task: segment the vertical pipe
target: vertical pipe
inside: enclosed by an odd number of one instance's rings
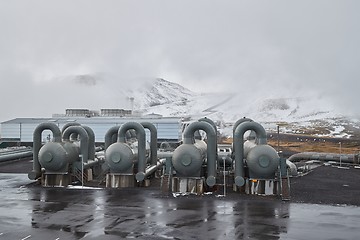
[[[61,142],[61,132],[59,128],[55,123],[47,122],[46,123],[42,123],[37,126],[34,131],[33,136],[33,170],[28,174],[28,178],[32,180],[35,180],[41,176],[41,168],[38,157],[38,154],[41,147],[41,140],[42,132],[47,129],[52,131],[54,140],[56,142]]]
[[[156,127],[152,124],[148,122],[142,122],[141,125],[145,128],[149,129],[151,135],[150,144],[151,164],[152,166],[157,165],[157,131]]]
[[[244,147],[243,136],[246,131],[251,130],[255,131],[259,144],[265,144],[267,143],[266,132],[264,128],[258,123],[254,122],[243,122],[237,126],[234,132],[234,141],[233,146],[234,144],[235,160],[235,184],[238,186],[242,186],[245,184],[244,175],[244,165],[243,161],[244,157]]]
[[[21,146],[22,138],[22,123],[19,123],[19,126],[20,130],[19,128],[20,132],[20,136],[19,141],[20,139],[20,144]]]
[[[93,131],[90,127],[86,126],[81,126],[86,130],[87,134],[88,132],[89,140],[88,155],[89,159],[94,160],[95,158],[95,135]]]
[[[138,143],[138,172],[136,176],[137,181],[143,181],[145,176],[146,158],[146,136],[144,128],[140,123],[134,122],[127,122],[120,127],[118,134],[118,142],[126,143],[124,142],[126,141],[125,136],[127,131],[132,129],[136,131],[137,135]]]
[[[106,132],[105,137],[105,152],[107,148],[113,143],[112,138],[115,134],[116,136],[116,140],[118,137],[118,133],[120,126],[114,126],[112,127]]]
[[[217,160],[216,154],[217,156],[216,147],[217,143],[216,134],[214,129],[212,125],[207,122],[193,122],[185,129],[184,134],[184,139],[183,143],[186,144],[193,144],[195,130],[202,130],[206,132],[208,140],[207,151],[207,171],[208,175],[206,181],[207,185],[211,187],[215,185],[216,183],[216,158]]]

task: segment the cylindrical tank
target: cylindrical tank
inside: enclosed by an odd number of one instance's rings
[[[257,145],[251,149],[247,155],[247,165],[249,169],[249,174],[250,178],[263,179],[274,178],[274,175],[278,167],[279,163],[279,157],[275,149],[268,145]]]
[[[124,143],[123,143],[118,142],[113,144],[108,147],[105,153],[105,160],[108,165],[110,168],[111,172],[128,173],[132,173],[132,168],[134,164],[134,162],[137,158],[137,152],[134,152],[132,148],[128,145]]]
[[[202,165],[206,156],[206,143],[203,141],[196,141],[196,144],[183,144],[176,148],[173,154],[172,161],[173,166],[179,176],[184,177],[199,177],[201,168]]]
[[[39,152],[39,161],[42,167],[46,169],[46,171],[59,172],[66,172],[68,169],[68,164],[73,162],[79,159],[79,148],[75,145],[69,142],[62,143],[54,142],[49,142],[42,147]]]

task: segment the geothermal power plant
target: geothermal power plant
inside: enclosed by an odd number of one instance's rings
[[[331,218],[339,214],[335,208],[308,204],[302,205],[297,202],[357,203],[356,193],[359,162],[359,154],[300,152],[287,157],[269,144],[273,133],[268,133],[259,122],[248,118],[240,118],[232,125],[231,142],[221,141],[218,127],[212,119],[205,117],[194,120],[152,114],[145,116],[133,116],[124,110],[103,109],[101,115],[94,115],[86,109],[72,109],[66,111],[66,115],[49,118],[20,118],[1,123],[2,137],[0,156],[0,184],[4,203],[1,207],[0,238],[7,239],[108,239],[129,238],[152,239],[239,239],[243,237],[253,239],[276,239],[286,235],[299,240],[305,232],[288,223],[302,218],[307,205],[311,210],[306,213],[310,218],[329,223],[312,228],[313,222],[309,220],[303,221],[310,235],[326,232],[341,239],[343,231],[330,228],[339,221]],[[357,221],[344,223],[341,228],[354,227]],[[357,231],[348,231],[350,238],[355,237]],[[23,225],[20,230],[14,228],[19,222]],[[346,216],[355,215],[353,208]]]
[[[95,133],[90,127],[74,122],[68,122],[60,129],[56,123],[50,122],[42,122],[35,129],[33,133],[33,169],[28,175],[29,179],[40,182],[43,187],[64,187],[75,184],[111,188],[129,188],[144,187],[160,182],[159,191],[185,194],[190,193],[199,195],[209,192],[229,187],[234,191],[246,194],[276,194],[285,198],[289,198],[288,179],[288,169],[294,166],[280,158],[276,150],[267,144],[266,130],[258,123],[246,118],[241,119],[235,123],[233,130],[234,145],[226,147],[231,151],[221,151],[217,139],[217,129],[215,124],[210,118],[202,118],[197,121],[190,122],[184,129],[182,140],[176,143],[171,143],[164,141],[159,141],[157,129],[154,124],[144,119],[126,122],[120,125],[109,128],[103,137],[104,141],[104,147],[95,147]],[[42,134],[45,130],[50,131],[51,136],[47,143],[42,143]],[[247,140],[243,141],[246,131],[252,131]],[[201,136],[200,131],[205,132],[205,137]]]

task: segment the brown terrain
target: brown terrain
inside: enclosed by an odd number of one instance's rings
[[[341,138],[319,137],[314,136],[310,135],[290,134],[284,134],[282,133],[278,135],[276,134],[268,134],[268,144],[275,148],[277,150],[282,152],[285,158],[293,154],[301,152],[316,152],[346,154],[356,154],[360,153],[360,138]],[[222,139],[222,143],[232,143],[232,138],[228,138],[226,139]]]

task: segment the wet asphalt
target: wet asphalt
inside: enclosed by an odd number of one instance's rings
[[[355,169],[345,173],[328,167],[320,168],[312,173],[300,178],[292,179],[292,201],[282,201],[278,197],[264,196],[250,196],[228,191],[226,197],[220,197],[215,194],[200,196],[183,196],[177,197],[161,193],[158,185],[153,182],[152,186],[145,188],[119,189],[82,189],[78,187],[60,188],[44,188],[29,180],[24,172],[28,172],[32,168],[30,160],[0,165],[0,240],[53,239],[53,240],[68,239],[203,239],[359,239],[360,206],[356,200],[346,200],[347,196],[352,199],[358,199],[357,195],[360,191],[357,186],[359,174]],[[326,176],[327,181],[321,180]],[[323,201],[330,198],[329,202]]]
[[[20,174],[0,173],[0,239],[47,239],[51,240],[70,239],[201,239],[359,239],[360,208],[355,206],[306,204],[286,202],[276,198],[255,196],[250,198],[236,193],[230,193],[225,197],[218,197],[214,195],[174,197],[160,193],[157,187],[125,189],[120,190],[100,189],[54,188],[45,188],[35,185],[28,179],[26,174]]]

